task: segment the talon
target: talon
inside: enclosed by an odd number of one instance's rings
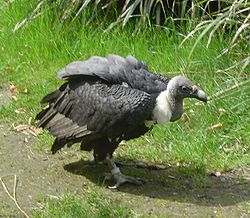
[[[120,186],[116,184],[113,186],[108,186],[108,188],[112,190],[115,190]]]
[[[145,180],[144,180],[140,178],[135,178],[130,176],[126,176],[120,173],[116,173],[118,174],[113,174],[115,181],[116,179],[116,184],[113,186],[109,186],[110,189],[116,189],[121,185],[125,183],[129,183],[137,185],[141,185],[145,183]]]
[[[124,183],[130,183],[138,185],[142,185],[146,181],[140,178],[135,178],[130,176],[126,176],[121,173],[119,168],[115,165],[114,161],[108,157],[106,159],[111,169],[111,172],[113,176],[116,181],[116,184],[113,186],[109,186],[109,189],[116,189],[121,185]]]

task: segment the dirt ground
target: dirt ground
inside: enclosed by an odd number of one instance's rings
[[[147,168],[139,168],[132,165],[122,167],[121,170],[126,173],[132,175],[138,175],[147,179],[147,183],[141,186],[125,185],[121,187],[119,191],[112,191],[107,188],[103,188],[105,192],[115,199],[122,199],[132,206],[133,210],[137,213],[142,214],[146,217],[155,216],[168,217],[250,217],[250,166],[223,173],[219,176],[211,175],[206,175],[201,185],[191,178],[180,173],[180,169],[176,167],[167,167],[163,170],[155,170]],[[52,197],[60,195],[64,193],[75,193],[83,194],[87,187],[93,188],[97,186],[107,187],[107,183],[103,183],[100,176],[106,167],[102,166],[94,168],[91,162],[73,149],[69,150],[65,150],[55,155],[48,154],[35,148],[35,137],[27,138],[26,134],[14,132],[11,127],[2,121],[0,124],[0,176],[12,193],[14,179],[13,175],[16,174],[18,181],[16,192],[18,201],[21,207],[29,213],[35,208],[40,208],[39,201],[46,196]],[[22,217],[14,203],[8,196],[0,184],[0,217]],[[128,162],[131,160],[123,160],[122,161]]]

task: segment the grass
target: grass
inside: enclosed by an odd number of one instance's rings
[[[42,208],[34,213],[33,216],[35,218],[44,218],[49,217],[47,218],[53,217],[57,218],[84,217],[101,218],[105,217],[109,218],[122,217],[127,218],[131,217],[135,217],[134,213],[129,207],[129,206],[124,203],[117,200],[111,199],[110,196],[103,194],[101,190],[95,190],[97,191],[89,190],[91,191],[86,191],[82,197],[77,197],[73,195],[67,195],[59,197],[56,200],[46,199],[42,202]]]
[[[228,71],[224,71],[250,52],[242,50],[240,46],[234,53],[217,58],[224,45],[230,40],[226,37],[215,36],[217,40],[212,41],[210,47],[206,48],[207,39],[202,39],[196,48],[190,60],[188,57],[190,50],[195,42],[195,38],[185,43],[183,47],[177,48],[182,39],[163,30],[149,30],[140,32],[137,36],[132,37],[133,29],[129,27],[122,31],[118,28],[106,33],[97,28],[80,26],[82,28],[72,27],[70,32],[65,32],[65,25],[52,25],[50,21],[50,13],[45,13],[24,28],[14,34],[12,30],[17,22],[27,14],[29,0],[26,5],[16,1],[11,7],[0,12],[0,84],[14,84],[18,91],[17,100],[12,102],[7,106],[0,106],[0,120],[7,120],[15,125],[27,123],[30,117],[34,118],[41,107],[38,102],[46,94],[57,88],[62,82],[56,79],[55,73],[68,63],[74,60],[82,60],[93,55],[99,55],[104,56],[109,53],[115,53],[123,56],[131,54],[147,63],[151,71],[165,73],[171,76],[179,74],[185,74],[203,88],[210,95],[231,87],[236,84],[249,79],[249,66],[242,71],[237,68]],[[136,140],[131,141],[117,150],[117,158],[122,159],[140,159],[168,165],[185,167],[183,173],[199,177],[207,172],[220,171],[244,165],[249,164],[250,156],[249,144],[250,140],[250,126],[249,107],[250,89],[247,85],[233,90],[220,98],[205,105],[193,105],[195,100],[187,100],[185,104],[192,107],[185,111],[190,119],[185,123],[181,120],[174,123],[156,127],[146,135]],[[107,200],[100,206],[101,200],[92,204],[88,199],[68,196],[56,201],[47,201],[44,213],[37,213],[36,217],[62,217],[63,213],[67,217],[91,215],[99,208],[97,214],[109,214],[114,204]],[[39,147],[46,147],[52,143],[52,138],[44,132],[39,138]],[[114,217],[130,216],[130,211],[122,207],[112,212]],[[211,130],[207,129],[218,123],[222,123],[222,128]],[[14,112],[19,108],[24,108],[26,113],[21,115]],[[193,171],[198,172],[198,175],[193,175]],[[84,205],[91,209],[86,211]],[[73,205],[76,205],[76,210],[73,210]],[[65,211],[59,208],[66,208]],[[27,93],[23,90],[27,89]]]

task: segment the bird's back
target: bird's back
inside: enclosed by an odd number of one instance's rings
[[[102,57],[94,56],[84,61],[76,61],[69,64],[64,68],[57,74],[58,78],[66,80],[81,79],[85,80],[88,79],[99,80],[104,83],[113,84],[117,84],[127,86],[131,88],[140,90],[149,93],[158,93],[166,89],[168,83],[170,78],[162,75],[150,73],[147,66],[144,62],[136,60],[133,56],[127,56],[126,58],[116,55],[109,54],[106,58]]]

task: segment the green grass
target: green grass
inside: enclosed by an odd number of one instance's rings
[[[73,195],[69,195],[58,197],[58,199],[45,199],[41,202],[42,208],[34,213],[33,216],[35,218],[52,218],[50,217],[59,218],[70,218],[80,217],[103,218],[112,218],[121,217],[119,218],[125,217],[123,218],[135,217],[134,212],[124,203],[119,200],[115,200],[110,198],[110,196],[102,194],[101,190],[95,191],[85,191],[82,197],[77,197]]]
[[[57,88],[62,82],[56,79],[55,74],[68,63],[74,60],[82,60],[93,55],[99,55],[104,56],[109,53],[119,54],[123,56],[131,54],[147,63],[151,71],[166,73],[171,76],[183,73],[203,88],[210,95],[228,88],[249,78],[249,67],[242,72],[237,68],[227,71],[222,71],[247,55],[250,51],[244,51],[239,47],[236,52],[216,59],[217,56],[227,43],[229,39],[217,36],[216,40],[212,41],[210,47],[206,48],[206,38],[198,44],[191,60],[187,57],[196,39],[189,40],[182,48],[178,48],[181,38],[158,29],[141,32],[136,37],[132,37],[133,28],[128,28],[124,30],[116,29],[106,33],[97,28],[84,26],[72,27],[70,31],[65,33],[65,25],[52,25],[50,21],[50,15],[45,13],[27,26],[14,34],[12,30],[17,22],[27,14],[29,1],[24,4],[17,0],[11,7],[0,12],[0,84],[14,84],[19,91],[16,101],[12,101],[10,105],[0,107],[0,118],[16,124],[28,123],[30,117],[34,118],[41,108],[39,101],[44,95]],[[186,112],[191,119],[186,123],[180,121],[162,126],[157,126],[145,136],[127,143],[117,151],[117,157],[121,159],[140,159],[163,164],[184,167],[184,173],[194,176],[192,172],[200,172],[197,178],[207,172],[225,170],[250,163],[250,151],[249,147],[250,137],[250,124],[249,109],[250,87],[247,85],[233,90],[223,97],[208,104],[194,106]],[[101,200],[93,204],[87,199],[66,196],[56,201],[47,201],[44,214],[38,212],[37,217],[62,217],[63,213],[67,217],[90,215],[97,211],[100,215],[110,213],[113,204],[106,200],[100,205]],[[44,132],[39,138],[39,147],[46,147],[52,143],[52,138]],[[112,212],[114,217],[130,216],[130,210],[120,208]],[[221,122],[224,127],[209,132],[208,127]],[[26,110],[26,114],[17,114],[13,111],[21,107]],[[188,100],[184,103],[189,106],[195,103],[195,100]],[[26,87],[29,93],[23,92]],[[226,113],[220,112],[221,107]],[[86,211],[85,206],[90,209]],[[66,208],[65,211],[59,208]]]

